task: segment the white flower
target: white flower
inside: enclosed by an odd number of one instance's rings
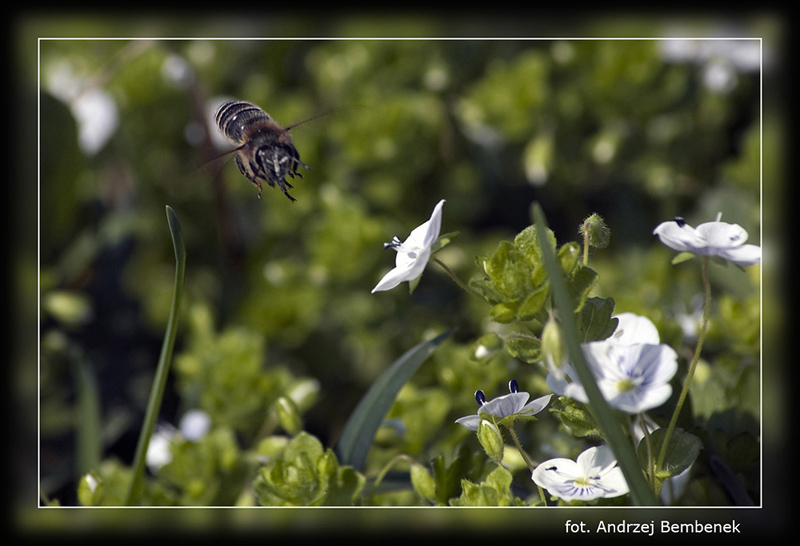
[[[744,243],[748,237],[748,232],[738,225],[721,222],[718,215],[717,221],[699,224],[696,229],[691,227],[681,218],[659,224],[653,231],[665,245],[680,252],[688,252],[702,255],[719,257],[741,266],[753,265],[761,262],[761,250],[758,246]]]
[[[149,442],[146,457],[146,465],[154,472],[172,461],[171,444],[178,435],[189,441],[200,441],[208,431],[211,425],[210,415],[201,410],[189,410],[182,418],[178,429],[168,423],[158,424]]]
[[[459,418],[455,422],[476,433],[482,419],[488,415],[500,420],[512,415],[525,416],[532,416],[542,411],[548,404],[552,395],[546,395],[529,402],[530,394],[526,392],[519,392],[516,380],[510,380],[509,385],[510,394],[498,397],[486,403],[484,393],[480,390],[476,391],[475,395],[479,408],[476,414]]]
[[[673,390],[669,382],[677,371],[677,354],[669,345],[659,343],[658,333],[653,324],[646,318],[627,313],[619,316],[620,322],[614,334],[606,340],[581,344],[588,365],[603,396],[611,406],[626,412],[636,414],[660,406],[668,400]],[[547,378],[547,384],[556,393],[584,403],[588,403],[588,397],[571,364],[567,363],[562,366],[563,378],[551,372]]]
[[[182,436],[186,439],[192,441],[199,441],[204,437],[210,428],[211,424],[211,418],[205,411],[194,409],[187,412],[182,418],[179,425]]]
[[[613,334],[605,341],[621,345],[630,345],[638,343],[660,344],[660,339],[658,331],[654,324],[646,317],[637,315],[633,313],[627,312],[619,314],[613,317],[618,319],[618,324]]]
[[[608,498],[622,496],[630,491],[620,468],[616,466],[616,462],[612,450],[606,445],[598,447],[591,447],[579,455],[576,462],[565,458],[557,458],[548,460],[540,464],[532,473],[532,479],[539,486],[548,490],[550,494],[566,501],[576,500],[587,501],[599,498]]]
[[[178,433],[174,426],[168,425],[158,425],[150,439],[146,455],[146,464],[153,472],[172,461],[172,456],[170,447],[173,437]]]
[[[429,259],[433,244],[439,237],[441,226],[442,207],[445,201],[441,200],[435,207],[429,220],[413,230],[405,241],[401,242],[398,237],[394,237],[391,243],[385,243],[384,248],[392,248],[397,251],[396,262],[396,267],[387,273],[373,289],[372,293],[389,290],[397,286],[402,282],[414,280],[421,275]]]

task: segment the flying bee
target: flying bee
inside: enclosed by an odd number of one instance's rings
[[[235,160],[240,172],[258,188],[258,197],[261,198],[262,188],[260,180],[266,181],[272,188],[277,185],[291,201],[296,201],[287,191],[293,187],[285,178],[303,177],[297,170],[298,166],[310,168],[299,159],[299,154],[293,143],[289,130],[305,121],[282,128],[266,111],[249,102],[233,100],[222,104],[215,113],[216,126],[225,138],[237,147],[232,151],[236,152]]]

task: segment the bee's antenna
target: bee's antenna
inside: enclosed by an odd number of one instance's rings
[[[346,107],[339,108],[335,108],[312,117],[285,127],[284,128],[287,132],[293,128],[315,120],[325,116],[337,113],[360,105],[354,105]]]
[[[331,110],[304,120],[290,125],[283,128],[287,131],[287,132],[296,127],[307,123],[336,112],[336,110]]]

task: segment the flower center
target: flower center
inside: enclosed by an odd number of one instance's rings
[[[630,379],[626,378],[626,379],[619,380],[616,384],[617,390],[620,392],[630,392],[636,388],[636,384]]]

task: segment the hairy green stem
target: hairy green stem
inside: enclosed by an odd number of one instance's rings
[[[534,464],[529,457],[522,447],[518,439],[517,435],[513,426],[509,426],[511,427],[507,427],[509,431],[514,443],[523,459],[531,472],[536,468]]]
[[[430,259],[432,261],[444,269],[445,271],[456,284],[465,291],[470,294],[477,297],[484,299],[481,295],[471,288],[465,283],[445,264],[439,259],[434,256]]]
[[[701,273],[704,290],[704,303],[701,326],[696,347],[676,406],[667,429],[665,436],[656,465],[657,469],[661,470],[664,461],[670,440],[689,390],[699,360],[703,345],[707,332],[710,315],[711,297],[711,289],[708,275],[709,261],[708,257],[704,255]]]

